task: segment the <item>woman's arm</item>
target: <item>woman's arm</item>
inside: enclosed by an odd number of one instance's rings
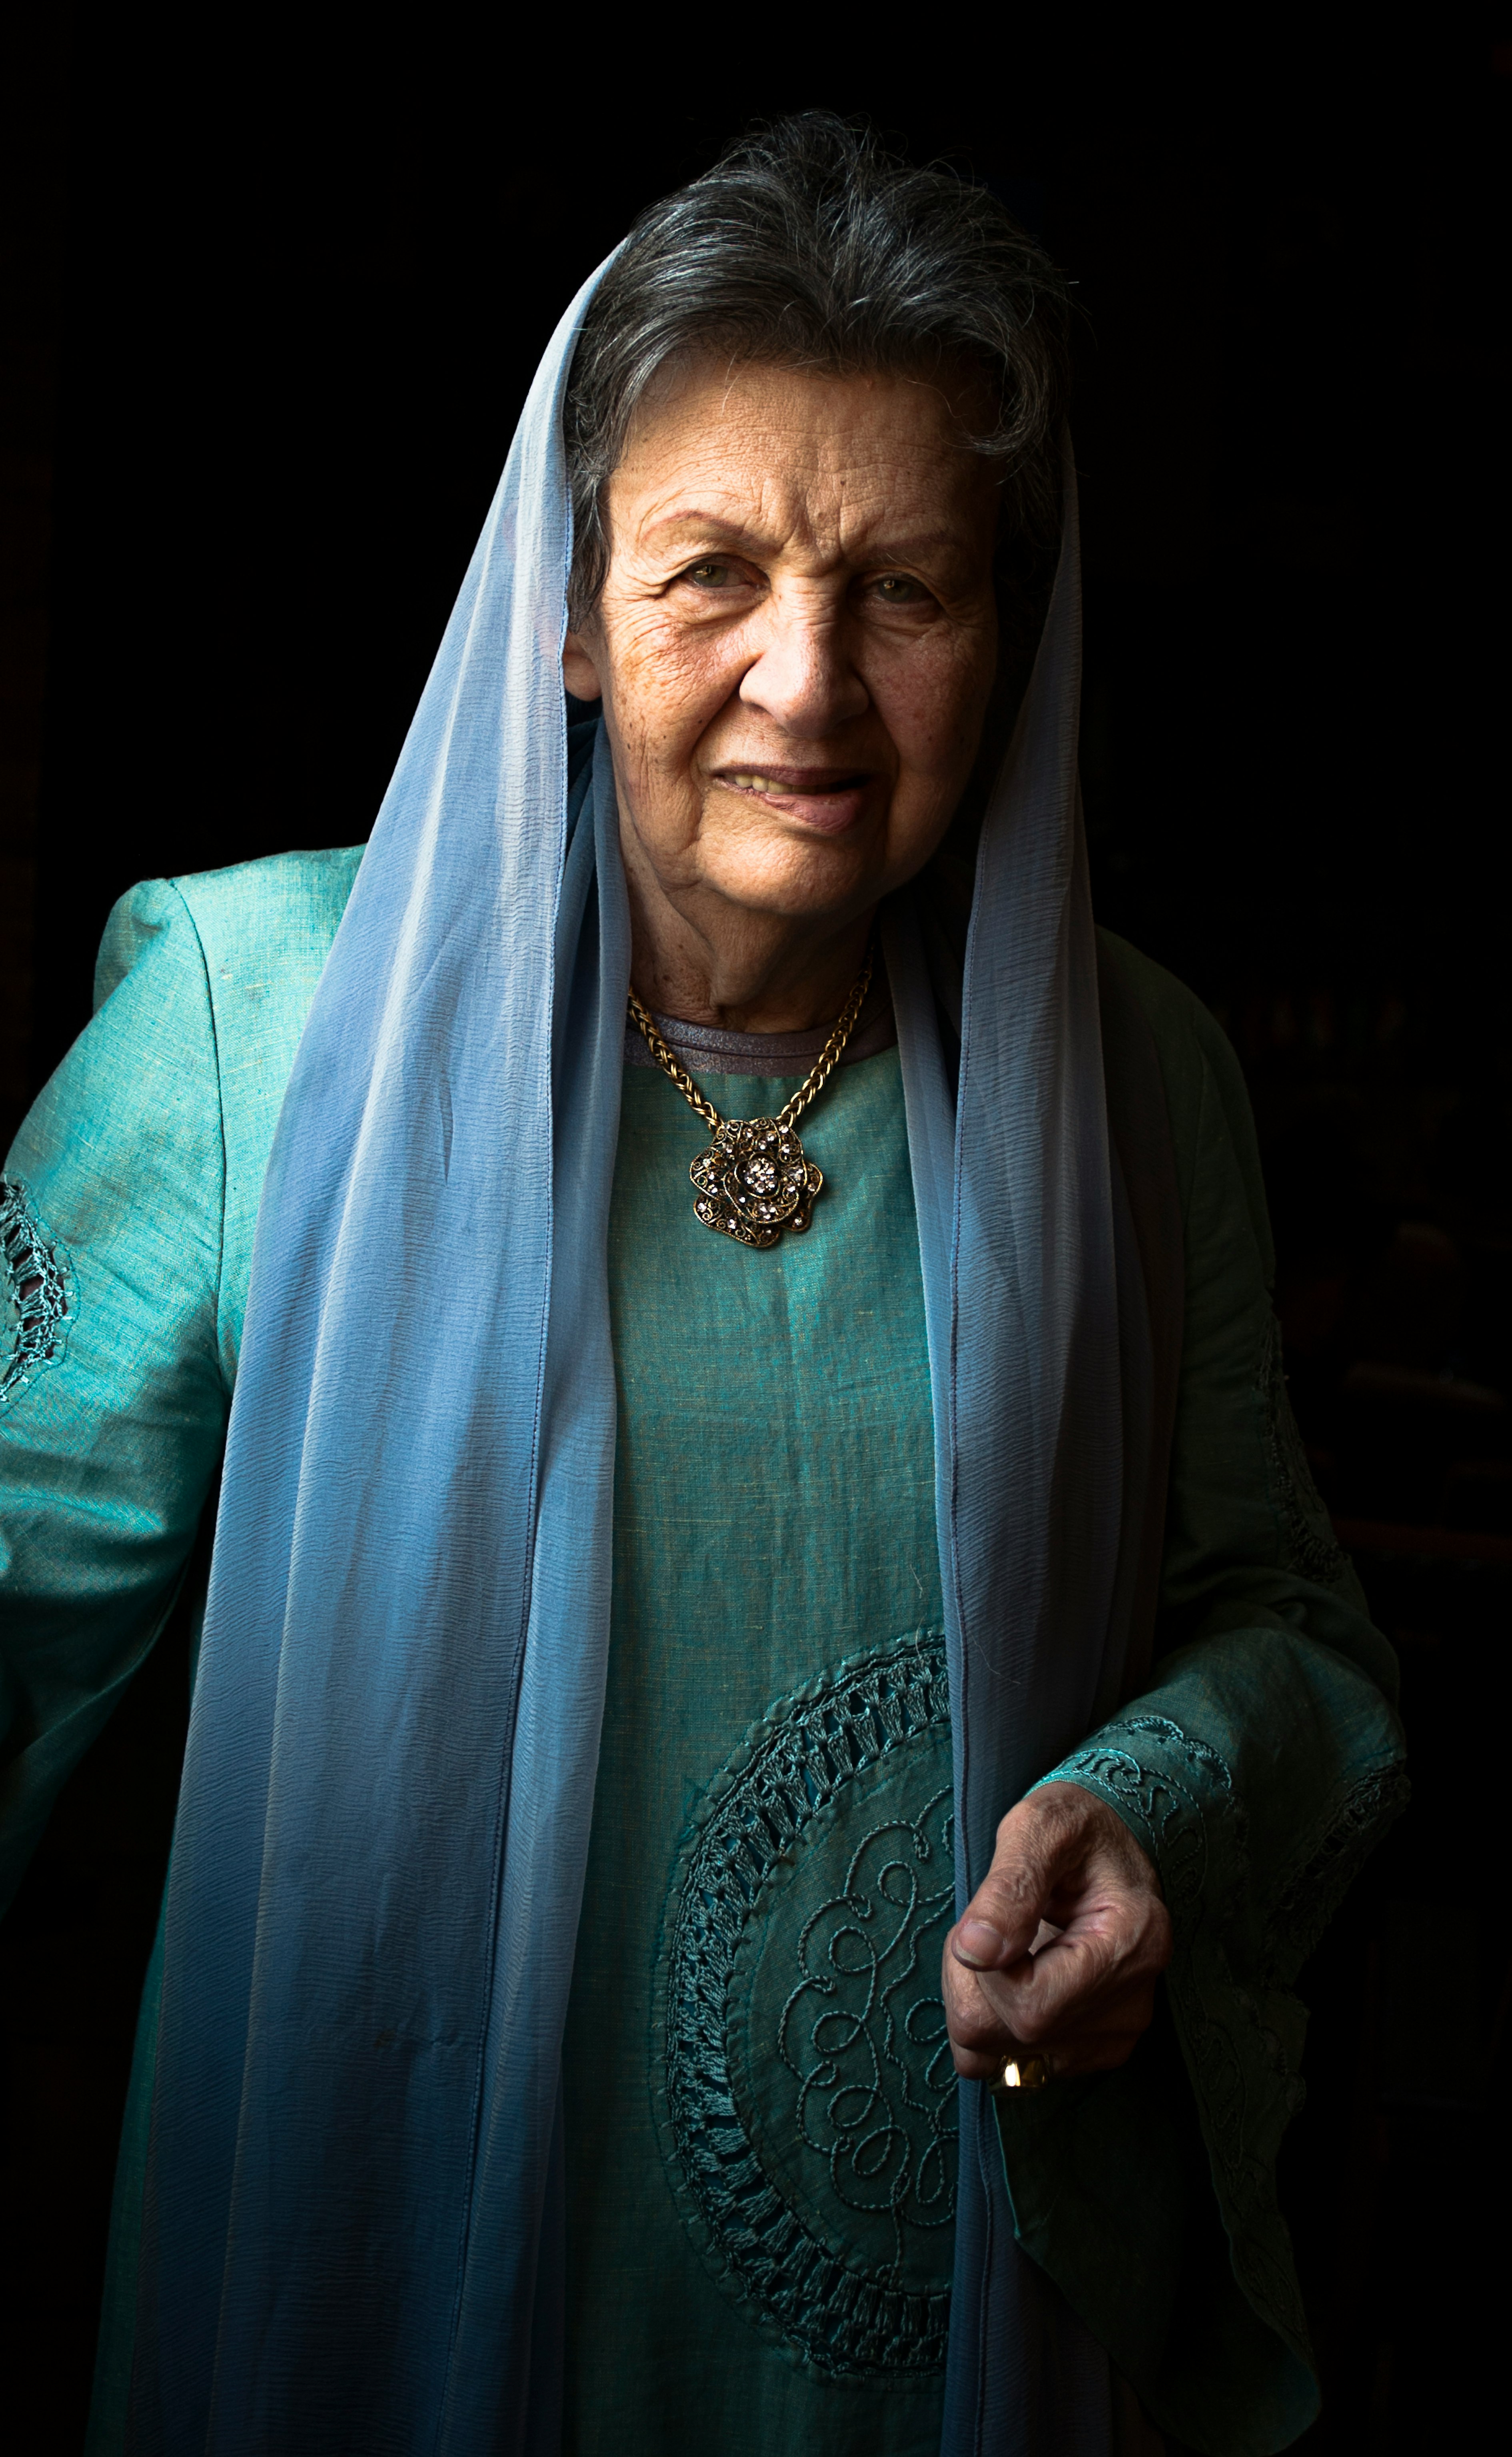
[[[1305,2323],[1274,2183],[1275,2152],[1303,2094],[1298,2072],[1306,2016],[1291,1987],[1356,1869],[1406,1798],[1394,1664],[1312,1483],[1287,1399],[1271,1301],[1272,1251],[1248,1103],[1233,1053],[1214,1023],[1181,986],[1129,951],[1121,951],[1156,1035],[1178,1167],[1186,1249],[1186,1309],[1155,1662],[1145,1691],[1052,1770],[1002,1822],[993,1869],[948,1942],[944,1995],[959,2067],[979,2075],[1016,2048],[1044,2054],[1059,2078],[1043,2096],[1003,2109],[1005,2148],[1021,2236],[1075,2302],[1168,2427],[1205,2446],[1282,2447],[1316,2410]],[[1163,2042],[1173,2032],[1202,2144],[1193,2166]],[[1205,2221],[1193,2193],[1213,2195],[1223,2232],[1191,2270]],[[1150,2022],[1166,1965],[1170,2024],[1129,2063]],[[1028,1956],[1041,1915],[1064,1933]]]
[[[217,1340],[224,1168],[217,1055],[205,961],[196,926],[177,889],[159,880],[135,889],[115,907],[101,953],[97,1012],[30,1113],[6,1162],[4,1263],[8,1313],[0,1358],[0,1907],[12,1893],[63,1781],[98,1732],[160,1631],[177,1590],[217,1463],[230,1397]]]

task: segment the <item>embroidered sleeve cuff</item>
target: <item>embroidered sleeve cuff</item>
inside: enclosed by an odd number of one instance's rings
[[[1236,1840],[1240,1815],[1230,1766],[1216,1751],[1165,1717],[1148,1715],[1110,1724],[1042,1778],[1042,1783],[1071,1782],[1108,1802],[1129,1827],[1157,1869],[1178,1940],[1188,1934],[1200,1910],[1209,1856],[1209,1827],[1220,1819]]]

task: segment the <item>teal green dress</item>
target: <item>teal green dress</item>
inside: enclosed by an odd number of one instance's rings
[[[898,1055],[893,1048],[836,1074],[804,1133],[827,1181],[812,1232],[755,1254],[696,1222],[687,1167],[708,1134],[660,1073],[628,1066],[611,1226],[611,1296],[619,1398],[610,1683],[565,2062],[570,2294],[567,2452],[595,2457],[715,2446],[728,2457],[824,2447],[835,2457],[924,2457],[938,2447],[953,2241],[956,2091],[940,2000],[939,1956],[953,1911],[950,1736],[934,1511],[933,1433],[920,1264]],[[798,1082],[711,1074],[700,1087],[728,1115],[774,1115]]]
[[[570,2356],[564,2448],[765,2451],[935,2448],[951,2264],[954,2116],[938,1997],[938,1950],[949,1914],[948,1738],[918,1249],[895,1053],[841,1071],[806,1138],[828,1181],[812,1232],[763,1256],[734,1248],[694,1222],[686,1169],[701,1129],[659,1075],[628,1069],[610,1253],[620,1412],[611,1680],[565,2062]],[[1057,2087],[1012,2110],[1003,2142],[1019,2239],[1174,2436],[1227,2457],[1278,2450],[1311,2421],[1317,2398],[1274,2165],[1299,2084],[1303,2015],[1291,1981],[1353,1869],[1402,1794],[1392,1664],[1312,1490],[1286,1402],[1269,1295],[1270,1242],[1243,1086],[1223,1035],[1181,985],[1117,942],[1106,943],[1159,1051],[1186,1239],[1186,1310],[1155,1663],[1146,1690],[1058,1769],[1116,1806],[1159,1869],[1178,1934],[1161,2024],[1122,2074]],[[23,1125],[0,1188],[0,1531],[4,1585],[0,1879],[12,1889],[56,1794],[153,1643],[180,1587],[216,1472],[237,1371],[253,1231],[271,1135],[303,1021],[361,855],[305,854],[135,890],[114,914],[97,974],[97,1014]],[[120,2166],[91,2448],[110,2457],[121,2447],[156,1996],[149,1976]],[[730,1076],[706,1084],[721,1108],[768,1106],[779,1090]]]

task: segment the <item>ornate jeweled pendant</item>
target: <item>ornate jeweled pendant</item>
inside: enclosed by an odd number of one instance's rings
[[[721,1122],[712,1146],[691,1162],[690,1176],[698,1192],[693,1208],[702,1224],[750,1248],[766,1249],[777,1244],[784,1228],[799,1234],[810,1227],[813,1204],[823,1187],[822,1171],[806,1158],[795,1128],[772,1117]]]
[[[839,1019],[815,1064],[778,1116],[743,1120],[723,1120],[674,1055],[653,1019],[632,989],[628,994],[628,1011],[657,1064],[713,1133],[715,1142],[692,1162],[689,1173],[698,1192],[694,1211],[703,1225],[751,1249],[770,1249],[778,1243],[784,1228],[799,1234],[810,1227],[813,1205],[823,1187],[823,1172],[805,1156],[794,1124],[822,1090],[850,1040],[866,997],[874,967],[871,947]]]

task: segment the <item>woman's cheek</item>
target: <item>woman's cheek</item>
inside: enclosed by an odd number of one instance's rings
[[[737,687],[740,669],[726,641],[704,640],[674,630],[658,635],[649,630],[626,645],[616,694],[623,728],[638,735],[659,766],[692,754],[709,725]]]
[[[959,764],[968,769],[987,694],[973,659],[940,653],[931,641],[913,659],[899,660],[879,676],[872,695],[903,767],[931,775]],[[963,754],[963,738],[972,733],[971,751]]]

